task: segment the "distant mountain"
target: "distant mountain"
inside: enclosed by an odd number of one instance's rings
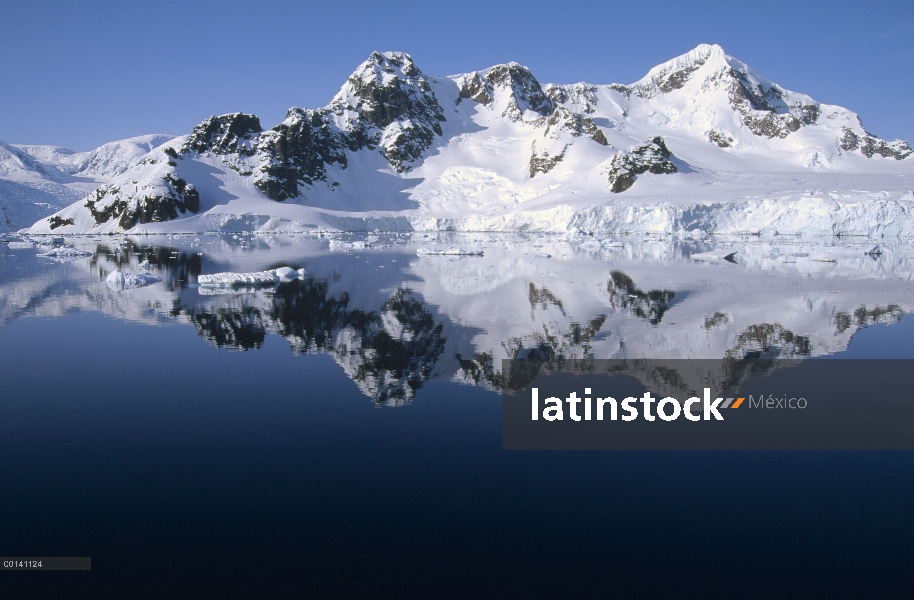
[[[349,78],[325,108],[291,108],[283,122],[265,131],[257,116],[238,113],[209,118],[185,136],[169,140],[131,163],[98,161],[92,173],[113,178],[75,204],[33,225],[31,232],[198,231],[222,230],[407,229],[509,230],[637,232],[641,231],[906,235],[914,230],[906,214],[914,208],[912,148],[902,140],[887,141],[868,133],[855,113],[782,88],[715,46],[703,45],[654,69],[632,85],[542,85],[528,69],[514,62],[448,78],[425,75],[406,53],[373,53]]]
[[[147,135],[108,143],[91,151],[79,152],[60,147],[43,145],[11,145],[0,141],[0,230],[12,230],[24,227],[83,198],[100,184],[106,182],[130,169],[141,157],[173,137],[165,135]]]

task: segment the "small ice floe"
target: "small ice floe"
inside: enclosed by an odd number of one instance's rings
[[[223,288],[245,286],[268,286],[283,282],[288,282],[305,276],[305,269],[296,270],[289,267],[280,267],[280,268],[257,272],[241,273],[229,272],[198,276],[198,284],[202,287]]]
[[[882,255],[882,252],[879,246],[880,245],[877,245],[874,247],[869,251],[865,253],[865,254],[874,258]]]
[[[694,260],[711,262],[724,261],[737,264],[735,256],[739,253],[729,248],[723,248],[701,253],[694,254],[689,257]]]
[[[274,270],[274,272],[280,282],[287,282],[295,280],[304,275],[304,269],[296,270],[289,267],[281,267]]]
[[[153,265],[149,263],[148,259],[147,259],[139,263],[138,267],[144,269],[153,269],[154,267]]]
[[[245,294],[253,294],[264,290],[263,286],[254,287],[248,286],[238,286],[225,288],[223,287],[204,287],[202,286],[197,288],[198,295],[206,296]]]
[[[34,242],[28,241],[10,241],[7,246],[12,249],[28,249],[35,248],[38,246]]]
[[[59,248],[52,248],[46,252],[37,254],[40,257],[65,258],[72,258],[90,256],[92,252],[89,252],[70,247],[61,247]]]
[[[445,250],[441,249],[417,249],[417,256],[443,255],[448,256],[483,256],[483,251],[481,250],[477,251],[463,250],[456,247],[452,247]]]
[[[154,274],[145,272],[135,273],[126,273],[116,270],[108,275],[106,282],[108,287],[116,291],[143,287],[162,281],[161,277]]]
[[[372,236],[364,240],[358,240],[349,242],[337,239],[331,239],[329,243],[329,249],[336,251],[346,251],[358,249],[366,249],[371,248],[374,243],[378,242],[381,238],[374,236]]]
[[[607,250],[613,248],[622,248],[624,244],[610,240],[589,240],[580,244],[581,249]]]

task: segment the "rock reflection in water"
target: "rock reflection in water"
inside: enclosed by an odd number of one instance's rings
[[[859,328],[878,323],[894,323],[913,308],[914,255],[906,245],[884,245],[877,260],[852,244],[812,244],[799,241],[743,243],[628,242],[597,252],[585,251],[573,241],[554,237],[456,236],[435,243],[485,249],[484,256],[460,261],[417,259],[414,250],[430,243],[424,236],[389,236],[376,248],[360,247],[358,252],[330,252],[320,236],[239,236],[170,238],[158,246],[153,238],[68,238],[65,243],[92,255],[64,264],[36,258],[36,250],[25,245],[0,248],[0,327],[22,316],[58,316],[74,310],[92,310],[146,324],[187,323],[214,347],[257,351],[270,333],[284,337],[296,354],[329,353],[356,385],[377,403],[395,405],[409,402],[428,379],[437,378],[501,390],[529,379],[527,369],[503,371],[503,359],[525,358],[547,362],[658,358],[711,358],[738,361],[811,357],[842,351]],[[267,288],[201,289],[194,285],[200,273],[251,272],[284,266],[306,269],[307,277]],[[104,281],[116,269],[124,273],[149,272],[163,279],[144,287],[114,291]],[[677,375],[656,370],[642,375],[672,381]],[[725,255],[738,251],[738,265],[725,260]]]
[[[277,285],[275,290],[264,294],[262,306],[210,309],[198,307],[187,307],[183,312],[203,337],[218,347],[245,350],[261,348],[267,331],[286,337],[294,353],[329,352],[363,391],[377,403],[397,405],[410,401],[428,377],[444,348],[446,340],[442,335],[443,325],[438,323],[416,295],[407,289],[399,289],[376,311],[349,309],[349,294],[343,293],[338,299],[328,295],[328,282],[307,278]]]
[[[184,251],[177,248],[139,244],[129,239],[124,239],[117,245],[98,243],[94,247],[89,263],[92,267],[97,268],[99,278],[103,280],[114,270],[136,269],[141,264],[147,264],[149,269],[163,277],[165,289],[174,290],[185,287],[201,273],[201,253]]]

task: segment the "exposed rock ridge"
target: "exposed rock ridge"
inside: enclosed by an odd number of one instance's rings
[[[410,163],[416,161],[442,132],[440,122],[445,120],[444,112],[428,80],[407,54],[395,52],[382,54],[375,52],[350,77],[328,106],[339,128],[346,134],[350,148],[354,151],[363,147],[379,147],[383,155],[399,173],[410,170]]]
[[[200,196],[195,187],[173,172],[167,172],[163,176],[143,185],[136,184],[133,191],[112,185],[104,185],[97,188],[84,204],[98,225],[115,219],[124,230],[129,229],[138,224],[167,221],[177,218],[178,214],[195,213],[199,211]]]
[[[641,145],[636,146],[626,151],[617,153],[610,161],[607,171],[607,177],[611,192],[620,193],[632,187],[638,175],[648,172],[656,174],[665,174],[676,173],[677,169],[671,160],[671,154],[662,138],[658,136]]]
[[[840,140],[840,147],[847,151],[859,150],[866,158],[871,158],[875,155],[901,160],[906,158],[914,152],[906,141],[896,139],[890,142],[880,139],[867,133],[859,135],[849,128],[844,126]]]

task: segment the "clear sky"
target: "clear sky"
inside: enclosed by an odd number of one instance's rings
[[[184,134],[208,115],[239,111],[257,114],[266,128],[279,123],[290,106],[323,107],[357,65],[374,50],[408,51],[424,73],[445,75],[470,71],[513,60],[528,66],[542,83],[632,83],[649,69],[702,43],[715,43],[784,87],[858,112],[868,130],[881,137],[914,140],[914,11],[913,1],[831,2],[780,1],[748,2],[589,1],[544,2],[505,0],[364,2],[197,1],[102,1],[0,0],[0,139],[10,143],[54,144],[85,151],[108,141],[149,133]]]

